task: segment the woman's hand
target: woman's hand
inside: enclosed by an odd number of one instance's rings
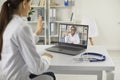
[[[42,17],[40,15],[38,18],[38,21],[36,29],[35,34],[38,35],[42,32],[43,28]]]
[[[46,56],[50,58],[53,58],[53,55],[47,53],[43,53],[45,54],[42,54],[42,56]]]

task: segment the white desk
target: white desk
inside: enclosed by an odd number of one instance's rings
[[[73,58],[75,57],[79,57],[81,55],[73,56],[62,54],[55,53],[51,52],[48,52],[54,55],[54,59],[53,57],[49,70],[54,72],[58,74],[73,74],[80,75],[78,74],[89,75],[97,75],[97,80],[103,80],[103,71],[105,71],[106,75],[106,80],[114,80],[114,72],[115,68],[114,63],[113,63],[111,58],[106,50],[103,46],[89,46],[87,50],[87,51],[98,52],[103,54],[106,55],[106,61],[100,62],[79,62],[74,60]],[[39,45],[41,46],[37,46],[37,50],[39,51],[48,47],[50,47],[50,45]]]

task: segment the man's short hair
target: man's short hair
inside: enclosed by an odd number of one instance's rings
[[[72,26],[71,29],[76,29],[74,30],[78,29],[74,26]]]

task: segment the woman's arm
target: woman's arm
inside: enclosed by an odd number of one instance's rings
[[[36,29],[34,35],[34,39],[36,44],[39,40],[39,36],[38,35],[42,32],[43,28],[42,17],[40,16],[39,15],[37,24]]]
[[[42,32],[43,28],[42,17],[40,15],[38,18],[38,21],[36,29],[35,34],[38,35]]]

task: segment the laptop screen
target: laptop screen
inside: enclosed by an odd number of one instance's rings
[[[59,37],[59,43],[63,44],[74,45],[87,47],[88,37],[88,25],[84,25],[74,24],[66,24],[60,23],[59,26],[59,32],[58,30],[59,34],[58,33]]]

